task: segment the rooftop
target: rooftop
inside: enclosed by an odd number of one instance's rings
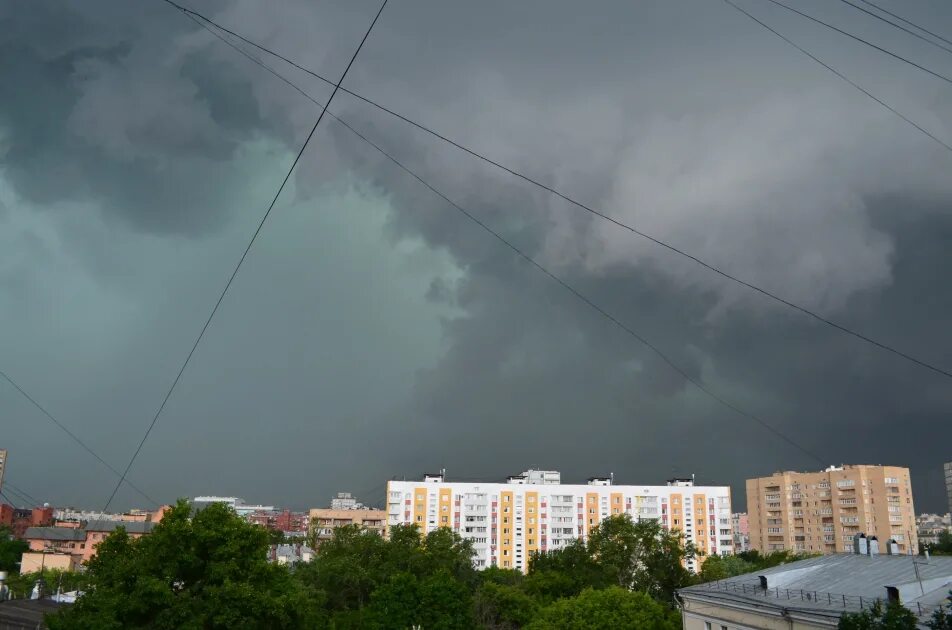
[[[86,535],[84,531],[77,528],[55,527],[28,527],[24,534],[24,539],[31,539],[55,541],[67,541],[71,542],[78,541],[85,541]]]
[[[878,599],[886,601],[889,596],[887,589],[893,589],[902,604],[921,617],[929,617],[936,606],[946,603],[952,584],[952,556],[925,557],[902,555],[832,554],[790,563],[764,570],[680,590],[682,597],[741,603],[809,614],[816,617],[837,618],[845,611],[854,612],[870,606]]]

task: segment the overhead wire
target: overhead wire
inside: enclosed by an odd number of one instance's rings
[[[935,47],[947,52],[952,53],[952,48],[947,47],[889,20],[874,12],[864,8],[848,0],[841,0],[839,1],[877,19],[885,23],[911,35]]]
[[[848,335],[945,377],[952,378],[952,372],[834,321],[814,311],[740,278],[678,247],[653,236],[585,204],[554,188],[497,161],[389,108],[345,87],[340,87],[341,91],[422,131],[472,156],[513,176],[550,193],[574,206],[685,258],[724,278],[747,288],[798,312]],[[192,18],[196,18],[289,65],[332,86],[331,80],[283,55],[224,26],[202,14],[171,0],[162,0]],[[897,116],[947,150],[952,152],[951,146],[836,70],[730,1],[724,1],[767,28]]]
[[[48,419],[56,426],[64,432],[76,443],[103,465],[115,475],[121,478],[121,473],[107,462],[92,449],[68,428],[59,421],[44,407],[5,372],[0,369],[0,376],[5,380]],[[132,489],[155,506],[162,505],[128,480],[124,482]]]
[[[715,401],[739,415],[753,421],[785,442],[821,464],[825,464],[825,460],[754,414],[746,411],[719,395],[688,373],[658,347],[593,301],[572,285],[548,269],[532,257],[524,252],[501,234],[436,188],[379,145],[371,140],[338,116],[328,111],[330,116],[405,172],[472,222],[502,243],[513,252],[562,287],[614,325],[649,349],[692,385]],[[293,82],[226,39],[220,39],[285,82],[293,86]],[[320,107],[322,105],[298,86],[294,88]],[[328,110],[325,104],[323,112]]]
[[[837,76],[839,78],[853,87],[922,133],[947,150],[952,152],[952,146],[939,138],[867,90],[833,67],[811,53],[731,0],[722,0],[727,4],[743,14]],[[904,355],[903,357],[930,369],[935,369],[930,365],[924,365],[916,360]],[[869,339],[862,339],[876,345],[883,349],[888,349]],[[939,369],[939,373],[949,376],[949,372]],[[890,348],[888,350],[902,356],[900,352]],[[837,327],[838,326],[829,322],[824,322]],[[855,336],[860,336],[850,331]],[[819,317],[810,313],[815,317]]]
[[[22,490],[18,488],[7,480],[4,480],[4,486],[10,491],[19,496],[24,500],[35,505],[40,505],[41,503],[39,500]]]
[[[946,82],[952,84],[952,78],[939,73],[906,58],[889,50],[833,25],[783,3],[778,0],[766,0],[766,1],[778,6],[843,35],[881,52],[937,78]]]
[[[861,2],[878,10],[904,23],[948,44],[952,45],[952,41],[900,16],[868,0],[860,0]]]
[[[304,152],[313,137],[329,106],[349,71],[387,4],[388,0],[384,0],[352,56],[328,100],[306,138],[242,254],[197,337],[176,376],[168,390],[128,464],[122,474],[119,482],[113,490],[102,511],[106,511],[112,502],[150,435],[190,361],[224,299],[238,272],[266,222]]]

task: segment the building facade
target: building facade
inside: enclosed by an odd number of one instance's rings
[[[152,532],[158,521],[132,521],[104,520],[85,522],[74,525],[48,527],[44,526],[30,527],[26,530],[24,538],[29,545],[29,551],[25,552],[21,559],[21,571],[30,572],[23,568],[37,570],[44,568],[59,568],[72,571],[95,556],[98,544],[120,527],[124,528],[131,538],[139,538]],[[154,513],[160,518],[164,511]]]
[[[747,513],[734,513],[732,516],[732,526],[734,545],[734,553],[739,554],[750,550],[749,522]]]
[[[8,452],[4,449],[0,449],[0,492],[3,488],[3,482],[5,469],[7,462]]]
[[[308,527],[308,514],[303,512],[295,512],[285,509],[286,510],[263,511],[258,511],[251,514],[246,517],[249,522],[256,524],[272,531],[278,531],[290,536],[302,536],[306,535]]]
[[[358,525],[366,529],[384,535],[386,516],[385,510],[371,509],[348,509],[314,508],[309,511],[309,541],[318,547],[322,542],[333,538],[335,529],[342,526]]]
[[[918,541],[920,545],[938,543],[939,535],[944,532],[952,532],[952,514],[948,513],[944,515],[926,513],[917,516],[917,523]]]
[[[349,492],[338,492],[336,496],[330,501],[330,508],[336,510],[359,509],[367,509],[367,506],[360,502]]]
[[[562,484],[558,472],[531,470],[500,483],[447,482],[443,474],[425,475],[423,481],[389,481],[387,492],[387,527],[414,523],[425,533],[446,526],[472,542],[476,555],[473,562],[478,569],[494,566],[527,571],[532,552],[562,549],[578,538],[585,539],[602,520],[615,515],[628,514],[634,519],[655,519],[667,530],[679,530],[705,555],[728,555],[733,553],[730,488],[726,487],[698,487],[690,480],[672,480],[666,486],[614,485],[612,478],[592,478],[585,484]],[[701,564],[699,559],[689,561],[688,568],[695,572]]]
[[[952,513],[952,462],[944,463],[944,472],[948,503],[949,508],[949,512]]]
[[[811,553],[851,552],[853,537],[860,532],[885,542],[892,538],[897,542],[902,553],[916,553],[918,549],[914,506],[909,469],[902,467],[871,465],[846,465],[817,472],[780,472],[768,477],[748,479],[746,485],[751,548],[764,553],[780,550]]]

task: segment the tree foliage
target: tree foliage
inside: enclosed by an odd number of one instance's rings
[[[29,545],[24,541],[15,539],[13,535],[13,531],[7,526],[0,525],[0,571],[6,571],[10,572],[17,571],[21,560],[22,554],[29,550]]]
[[[577,596],[561,599],[543,608],[533,621],[524,627],[531,630],[587,630],[594,629],[643,630],[677,630],[682,626],[679,615],[642,592],[632,591],[616,586],[599,590],[587,589]]]
[[[693,546],[685,542],[678,531],[668,532],[655,520],[633,521],[629,515],[618,515],[604,520],[591,532],[587,544],[579,540],[562,549],[538,554],[532,558],[526,588],[529,592],[548,600],[579,595],[586,588],[600,589],[615,586],[643,592],[661,601],[671,601],[677,589],[690,585],[694,576],[684,567],[684,561],[695,554]]]
[[[938,539],[936,543],[923,543],[920,547],[920,555],[924,554],[926,550],[932,555],[952,555],[952,532],[948,531],[943,531],[938,535]]]
[[[149,536],[133,540],[121,527],[99,544],[96,556],[89,562],[86,570],[89,586],[77,603],[49,617],[47,622],[50,629],[187,628],[296,628],[314,626],[317,621],[313,605],[287,569],[267,562],[268,534],[264,529],[247,523],[224,504],[212,505],[193,515],[187,502],[181,501],[164,516]]]
[[[844,613],[840,619],[838,627],[839,630],[916,630],[917,626],[916,616],[908,609],[897,602],[891,602],[884,607],[878,600],[871,609],[855,613]]]

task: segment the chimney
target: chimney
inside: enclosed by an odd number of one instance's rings
[[[868,541],[864,533],[857,533],[853,538],[853,553],[864,555],[868,555]]]
[[[878,539],[875,535],[868,538],[868,555],[874,556],[879,554],[879,546]]]
[[[887,541],[886,545],[887,555],[899,555],[899,549],[897,541],[891,538]]]

